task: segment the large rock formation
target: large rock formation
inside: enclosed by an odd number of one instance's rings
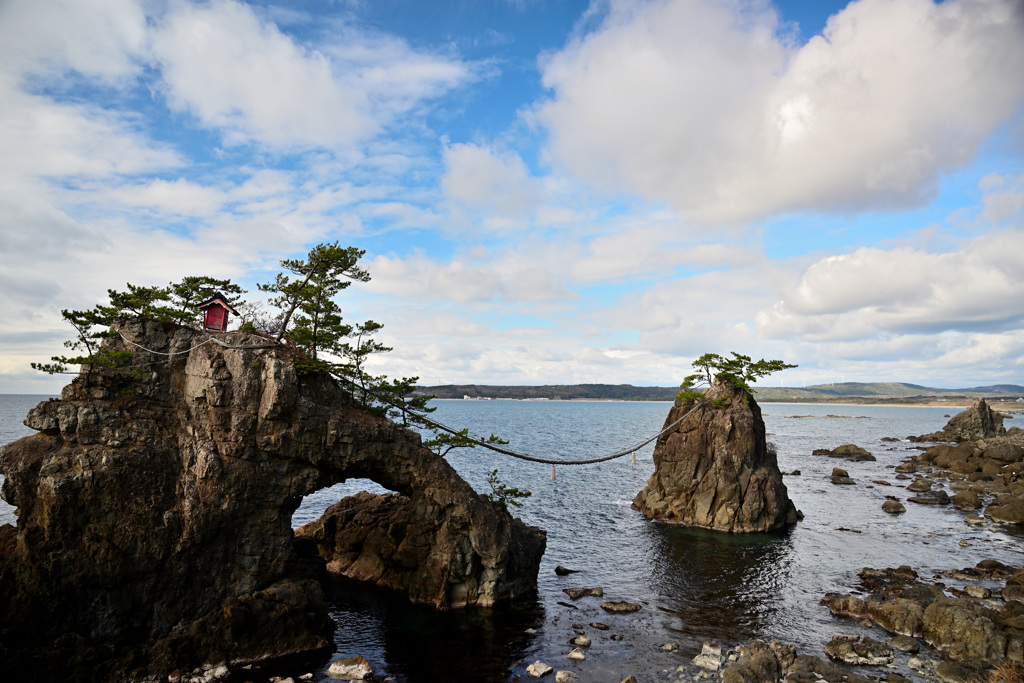
[[[152,322],[130,320],[120,330],[124,337],[162,356],[112,338],[109,346],[132,351],[131,367],[113,371],[94,369],[65,388],[61,400],[42,403],[30,412],[25,424],[41,432],[8,445],[0,453],[4,500],[18,507],[18,527],[0,526],[0,672],[27,680],[153,680],[206,663],[225,663],[230,669],[276,656],[325,650],[333,630],[318,578],[325,565],[311,542],[294,538],[290,517],[305,495],[349,478],[369,478],[402,495],[405,507],[391,509],[387,523],[395,549],[377,570],[359,576],[407,592],[413,600],[441,607],[484,605],[534,588],[545,537],[472,490],[446,462],[421,445],[419,435],[354,406],[349,395],[326,374],[298,374],[283,347],[232,350],[206,340],[202,333]],[[267,344],[260,337],[235,333],[217,336],[237,346]]]
[[[704,405],[672,431],[659,438],[654,451],[655,470],[647,485],[634,499],[633,506],[649,517],[689,526],[732,532],[760,532],[778,530],[797,521],[799,514],[789,497],[778,466],[775,453],[768,448],[760,408],[752,397],[724,382],[717,382],[709,392],[716,404]],[[696,403],[677,399],[666,420],[666,427],[691,410]]]
[[[951,418],[941,431],[910,438],[914,442],[963,442],[980,440],[1004,435],[1006,431],[1003,425],[1003,415],[993,410],[982,397],[971,406]]]

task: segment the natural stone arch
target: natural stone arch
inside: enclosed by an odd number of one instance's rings
[[[40,433],[6,446],[0,454],[5,499],[19,508],[18,527],[0,530],[0,598],[9,615],[0,626],[0,660],[45,678],[47,666],[60,666],[62,676],[133,678],[132,671],[163,676],[175,669],[219,660],[234,666],[279,655],[328,649],[332,627],[317,579],[297,550],[290,517],[304,496],[348,477],[369,478],[409,498],[421,516],[410,516],[409,531],[422,528],[421,519],[434,518],[446,533],[408,540],[419,552],[402,554],[401,581],[377,581],[408,593],[412,600],[442,607],[485,604],[534,588],[545,536],[480,496],[444,461],[422,446],[419,435],[357,407],[331,377],[321,374],[298,374],[283,348],[233,349],[210,343],[202,332],[136,319],[118,329],[135,347],[114,336],[109,346],[133,351],[129,371],[94,371],[88,386],[79,378],[63,390],[62,400],[41,403],[25,421]],[[265,345],[261,337],[235,333],[217,336],[237,346]],[[448,585],[466,585],[452,594]]]

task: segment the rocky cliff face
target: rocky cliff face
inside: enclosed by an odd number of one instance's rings
[[[4,500],[18,507],[18,527],[0,526],[0,670],[30,680],[153,680],[206,663],[226,663],[229,668],[288,654],[325,650],[333,629],[317,578],[325,566],[312,543],[294,537],[290,518],[304,496],[350,477],[367,478],[401,494],[407,502],[405,510],[392,510],[390,521],[406,530],[395,553],[383,559],[380,572],[365,572],[358,577],[407,592],[413,600],[443,607],[484,604],[534,588],[545,533],[526,526],[472,490],[445,461],[421,446],[419,435],[353,406],[348,394],[325,375],[298,375],[282,348],[228,349],[207,340],[200,332],[134,320],[120,329],[124,337],[163,356],[129,346],[116,337],[107,343],[132,351],[132,368],[81,375],[64,390],[61,400],[39,404],[25,420],[40,433],[8,445],[0,453]],[[217,336],[239,347],[266,343],[260,338],[236,333]],[[424,520],[441,520],[442,534]]]
[[[767,448],[764,424],[759,406],[752,398],[745,402],[742,393],[726,383],[716,383],[710,392],[724,401],[723,407],[704,406],[680,424],[677,429],[659,438],[654,451],[655,470],[647,485],[634,499],[633,506],[649,517],[683,525],[732,532],[760,532],[777,530],[796,522],[799,514],[789,497],[778,468],[775,454]],[[694,403],[684,403],[677,399],[666,420],[666,428],[694,407]]]

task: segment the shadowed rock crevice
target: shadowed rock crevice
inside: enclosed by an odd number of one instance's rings
[[[752,397],[724,382],[716,382],[709,392],[721,407],[706,404],[685,420],[674,430],[658,439],[654,453],[655,470],[647,485],[634,499],[632,506],[651,518],[687,526],[741,533],[778,530],[795,523],[800,515],[791,501],[779,470],[775,453],[768,447],[760,408]],[[677,399],[665,422],[666,427],[693,409],[696,403]]]
[[[25,424],[41,432],[8,445],[0,453],[4,500],[18,507],[18,527],[0,527],[0,671],[18,673],[25,680],[93,680],[141,680],[210,663],[227,663],[231,668],[288,654],[329,650],[333,629],[318,579],[325,565],[309,542],[294,536],[290,517],[305,495],[350,478],[368,478],[398,493],[407,503],[388,512],[389,529],[403,528],[405,536],[393,555],[381,557],[384,569],[361,577],[407,593],[415,601],[442,607],[481,605],[534,589],[545,537],[473,491],[446,462],[421,445],[420,435],[359,408],[328,375],[298,375],[284,349],[225,349],[192,330],[139,320],[122,325],[124,337],[163,356],[128,345],[116,336],[105,343],[115,350],[132,350],[131,369],[83,374],[63,390],[62,400],[42,403],[30,412]],[[234,333],[217,336],[237,346],[266,344],[263,337]]]

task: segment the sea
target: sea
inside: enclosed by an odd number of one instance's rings
[[[495,469],[502,483],[532,492],[514,512],[526,522],[547,530],[547,548],[541,565],[537,593],[495,608],[440,612],[410,605],[400,596],[348,582],[331,583],[327,592],[337,629],[332,660],[360,655],[370,660],[376,681],[526,681],[525,667],[537,660],[577,673],[580,681],[619,683],[628,674],[642,681],[673,681],[694,676],[691,661],[706,640],[716,640],[727,648],[759,638],[794,643],[800,652],[822,656],[822,647],[835,632],[889,639],[883,631],[832,617],[819,601],[826,592],[855,590],[861,568],[910,565],[927,579],[941,570],[969,567],[986,558],[1024,565],[1022,533],[1005,526],[970,527],[959,510],[905,502],[906,513],[892,517],[880,507],[888,494],[904,501],[910,495],[892,469],[921,446],[905,441],[882,441],[938,431],[959,408],[780,404],[762,405],[769,441],[775,444],[788,493],[805,517],[793,529],[775,534],[734,535],[687,529],[647,520],[630,505],[654,470],[651,444],[635,455],[593,465],[554,467],[522,461],[479,448],[453,451],[446,458],[479,493],[491,491],[486,477]],[[662,428],[671,404],[654,402],[506,401],[435,401],[437,421],[485,436],[496,433],[516,451],[567,459],[593,457],[639,443]],[[350,480],[307,496],[293,516],[294,528],[314,520],[331,504],[358,491],[385,492],[371,480]],[[28,409],[46,396],[0,396],[0,444],[32,432],[20,423]],[[853,462],[812,455],[813,450],[854,443],[875,454],[876,462]],[[567,659],[571,639],[583,632],[593,640],[582,663]],[[599,607],[603,600],[635,602],[643,607],[630,615],[610,615]],[[602,586],[605,597],[570,600],[563,588]],[[836,465],[847,470],[857,485],[837,487],[828,478]],[[2,504],[0,523],[15,523],[14,509]],[[327,659],[311,671],[314,680],[326,680]],[[916,678],[901,653],[896,663],[900,673]],[[577,571],[566,577],[554,573],[558,565]]]

